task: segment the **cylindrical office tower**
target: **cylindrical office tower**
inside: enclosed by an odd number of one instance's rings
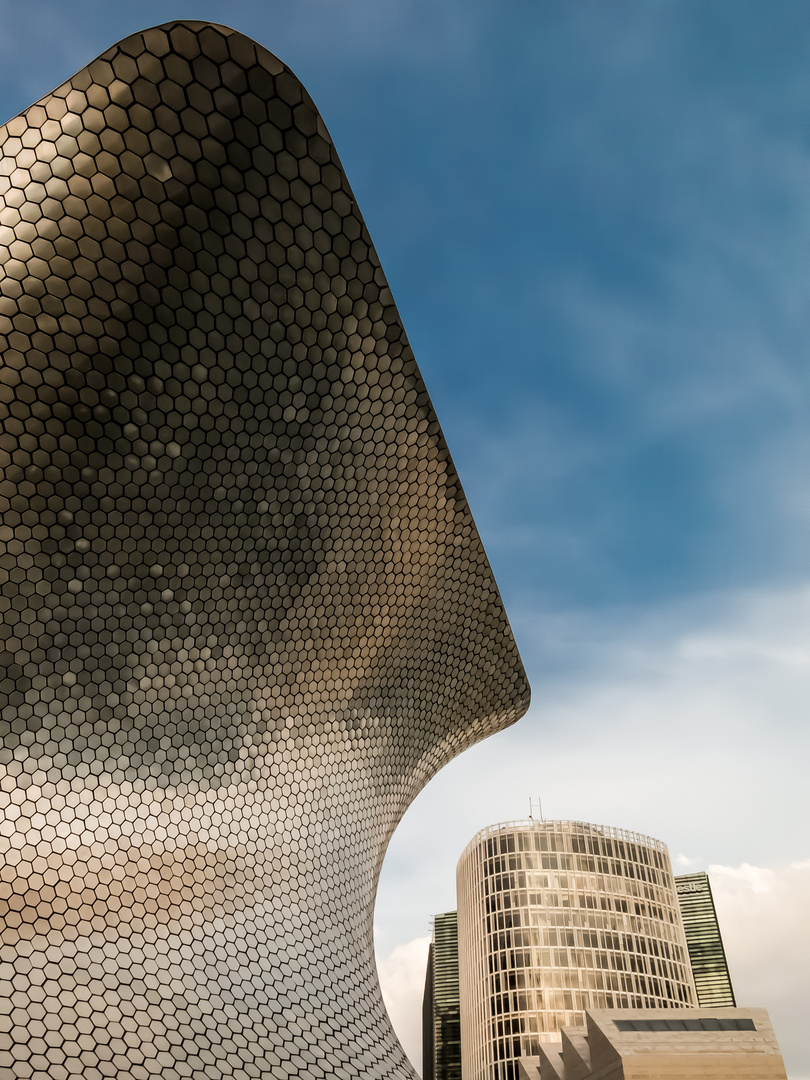
[[[659,841],[637,833],[580,822],[531,820],[494,825],[479,832],[463,851],[457,870],[462,1058],[463,1080],[515,1080],[519,1056],[537,1056],[539,1042],[555,1040],[561,1027],[579,1022],[585,1009],[680,1007],[696,1005],[696,996],[667,847]]]

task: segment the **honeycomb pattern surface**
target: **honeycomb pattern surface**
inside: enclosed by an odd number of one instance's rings
[[[384,1011],[373,958],[372,907],[384,850],[398,819],[430,776],[460,750],[518,718],[529,703],[527,683],[485,555],[372,244],[322,120],[297,78],[264,48],[225,27],[171,23],[126,39],[0,130],[0,512],[0,1079],[195,1078],[413,1076]]]

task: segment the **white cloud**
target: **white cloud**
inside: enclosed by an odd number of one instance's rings
[[[428,952],[431,937],[420,937],[398,946],[385,956],[377,956],[377,965],[384,1001],[396,1033],[409,1059],[417,1070],[421,1072],[422,1054],[422,1019],[421,1014]]]
[[[522,635],[528,670],[548,668],[549,626],[567,635],[555,658],[557,675],[534,679],[535,702],[529,715],[514,727],[463,754],[430,783],[407,814],[393,838],[382,873],[376,917],[379,946],[387,954],[426,931],[431,916],[455,907],[455,864],[475,831],[494,822],[527,817],[529,797],[541,795],[546,818],[571,818],[637,830],[665,840],[676,854],[676,872],[704,869],[709,862],[739,1000],[769,1007],[794,1080],[810,1075],[810,1063],[802,1061],[810,983],[810,947],[805,926],[810,905],[810,854],[806,825],[810,815],[810,793],[806,777],[810,743],[807,721],[810,671],[803,658],[810,653],[810,591],[804,586],[790,590],[751,591],[681,603],[634,619],[627,611],[588,617],[534,617],[534,636]],[[522,628],[531,627],[529,614],[519,617]]]
[[[710,865],[709,873],[736,998],[740,1005],[765,1006],[769,1011],[791,1080],[806,1080],[810,1075],[810,1052],[806,1036],[807,1004],[810,999],[810,860],[773,867],[760,867],[747,864],[737,867]]]
[[[687,871],[696,866],[699,861],[681,854],[677,854],[672,860],[675,871]]]

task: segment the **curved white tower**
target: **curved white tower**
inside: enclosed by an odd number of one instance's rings
[[[463,851],[457,870],[463,1080],[515,1080],[517,1057],[537,1056],[539,1042],[555,1040],[562,1026],[580,1022],[584,1009],[683,1007],[697,1003],[668,851],[662,842],[633,832],[578,822],[532,820],[494,825],[478,833]]]

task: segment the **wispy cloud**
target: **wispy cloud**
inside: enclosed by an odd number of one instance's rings
[[[411,1063],[421,1073],[422,1059],[422,1023],[421,1006],[424,989],[428,951],[431,937],[423,936],[397,946],[383,956],[377,955],[377,965],[384,1001],[395,1031]]]

